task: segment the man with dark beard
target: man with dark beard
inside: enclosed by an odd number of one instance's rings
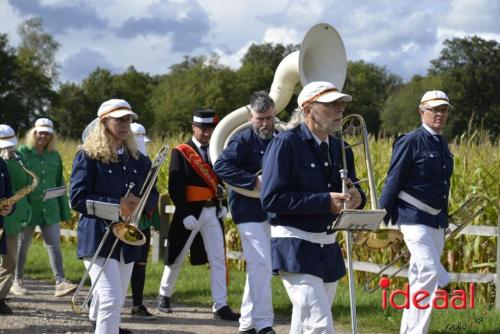
[[[238,228],[246,264],[247,276],[242,301],[239,331],[243,333],[275,334],[272,328],[274,318],[272,304],[271,280],[272,276],[271,265],[270,228],[267,218],[258,198],[251,198],[230,190],[229,203],[233,219]],[[261,186],[261,176],[257,174],[261,169],[262,157],[269,143],[275,134],[275,121],[276,111],[273,101],[266,92],[261,91],[252,93],[250,101],[250,119],[252,126],[235,135],[214,165],[214,170],[220,178],[230,185],[250,190],[259,190]]]
[[[346,193],[342,193],[342,183],[339,172],[342,168],[341,140],[331,135],[340,128],[346,103],[352,100],[351,96],[342,93],[330,82],[311,82],[304,87],[298,97],[298,106],[303,118],[299,125],[278,135],[270,144],[263,158],[261,201],[263,208],[269,215],[271,229],[272,270],[280,275],[293,306],[290,334],[317,333],[333,334],[335,331],[331,309],[338,281],[346,273],[342,253],[331,225],[343,207],[344,200],[349,208],[363,208],[366,198],[357,184],[350,187]],[[346,153],[348,176],[352,181],[357,181],[352,150],[348,149]]]

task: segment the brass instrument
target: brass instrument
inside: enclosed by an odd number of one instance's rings
[[[33,178],[32,183],[29,185],[25,186],[17,191],[13,196],[4,199],[0,199],[0,207],[8,205],[12,205],[19,201],[34,190],[38,184],[39,179],[34,173],[25,167],[20,157],[14,152],[14,157],[24,171],[28,174]]]
[[[484,195],[473,195],[467,200],[456,210],[449,215],[449,227],[446,232],[445,241],[453,239],[457,237],[461,231],[477,217],[484,212],[490,202]],[[374,287],[370,287],[370,284],[375,280],[383,275],[385,271],[391,267],[402,258],[407,258],[411,253],[407,250],[394,259],[377,273],[365,281],[364,288],[367,292],[372,293],[378,289],[378,283]],[[410,264],[408,263],[396,269],[392,273],[388,278],[392,278],[404,269]]]
[[[379,208],[379,202],[376,193],[376,185],[374,180],[373,171],[368,142],[368,134],[365,122],[362,116],[357,114],[352,114],[345,117],[342,121],[342,126],[340,130],[341,152],[343,165],[340,171],[342,183],[342,192],[347,194],[347,189],[358,183],[368,182],[371,207],[372,211]],[[346,150],[359,145],[363,145],[367,174],[367,178],[353,183],[348,180],[348,174],[346,156]],[[350,230],[345,230],[346,239],[347,261],[349,284],[350,305],[351,317],[351,323],[352,333],[357,333],[356,312],[356,301],[354,285],[354,272],[352,260],[353,232]],[[348,145],[344,141],[344,137],[358,135],[360,134],[363,138],[358,142],[354,142]],[[347,204],[344,200],[344,205],[343,209],[347,209]],[[356,232],[357,234],[366,232]]]
[[[127,217],[124,222],[114,222],[109,225],[94,254],[71,300],[71,305],[74,312],[79,313],[88,307],[88,302],[93,292],[94,288],[119,241],[135,246],[145,245],[146,239],[143,233],[138,227],[139,222],[145,207],[148,197],[154,186],[161,167],[167,157],[168,149],[168,144],[161,148],[152,164],[144,182],[139,195],[140,199],[139,203],[133,212],[131,216]],[[96,260],[111,231],[116,238],[102,266],[86,296],[81,304],[77,304],[78,295],[89,275],[90,271]],[[136,185],[131,181],[125,196],[129,196],[131,189]]]
[[[0,208],[7,206],[11,206],[26,196],[30,193],[37,187],[39,180],[35,173],[26,168],[20,157],[14,151],[14,157],[24,171],[33,178],[32,183],[23,187],[17,191],[9,198],[0,199]],[[0,238],[2,237],[3,231],[3,227],[0,227]]]

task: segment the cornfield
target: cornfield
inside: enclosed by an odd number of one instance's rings
[[[474,194],[481,194],[490,199],[491,203],[484,214],[474,220],[473,224],[482,225],[496,225],[500,209],[500,183],[498,179],[500,172],[500,144],[488,137],[487,133],[475,132],[462,136],[449,144],[454,157],[454,171],[451,183],[450,206],[449,211],[453,212],[469,197]],[[442,260],[446,268],[451,272],[463,272],[482,273],[495,272],[497,263],[496,252],[498,240],[494,237],[480,237],[462,235],[456,239],[446,243]],[[394,138],[375,138],[371,136],[369,140],[373,172],[375,177],[378,196],[381,191],[389,165]],[[354,247],[354,260],[383,264],[387,263],[400,253],[401,249],[392,247],[384,250],[376,251],[361,247]],[[58,148],[63,160],[65,181],[70,179],[72,161],[77,149],[78,142],[64,140],[58,144]],[[171,148],[187,139],[189,135],[179,134],[165,138],[156,138],[150,143],[148,148],[150,157],[154,158],[161,145],[166,144]],[[226,226],[226,241],[229,249],[235,251],[241,251],[241,247],[236,226],[230,221]],[[366,178],[366,167],[362,151],[355,148],[356,166],[358,179]],[[157,185],[160,193],[166,193],[167,189],[169,157],[160,172]],[[493,284],[482,284],[478,286],[477,296],[484,301],[494,288]],[[362,284],[370,273],[356,272],[356,279],[358,284]],[[77,216],[75,212],[72,221],[66,224],[66,228],[76,229]],[[241,261],[235,260],[231,264],[234,268],[243,269],[245,264]],[[458,283],[452,288],[465,288]],[[367,194],[369,190],[364,187]],[[339,240],[343,246],[343,240]],[[368,202],[366,207],[371,206]]]

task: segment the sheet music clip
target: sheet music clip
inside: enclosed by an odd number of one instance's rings
[[[66,194],[66,190],[65,186],[59,186],[61,187],[56,187],[47,189],[44,191],[43,200],[44,201],[46,201],[50,199],[55,198],[62,196]]]
[[[86,202],[87,213],[98,217],[103,219],[112,221],[117,223],[120,219],[119,213],[120,211],[120,205],[118,204],[98,201],[88,200]]]
[[[381,223],[386,214],[386,209],[370,210],[366,210],[346,209],[341,211],[341,212],[337,218],[332,224],[332,229],[335,230],[363,231],[367,230],[372,231],[378,230]]]

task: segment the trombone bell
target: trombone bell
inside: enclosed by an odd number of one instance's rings
[[[124,222],[113,224],[112,231],[116,238],[125,243],[129,245],[136,246],[143,246],[146,242],[146,238],[142,231],[135,226],[131,224]]]

